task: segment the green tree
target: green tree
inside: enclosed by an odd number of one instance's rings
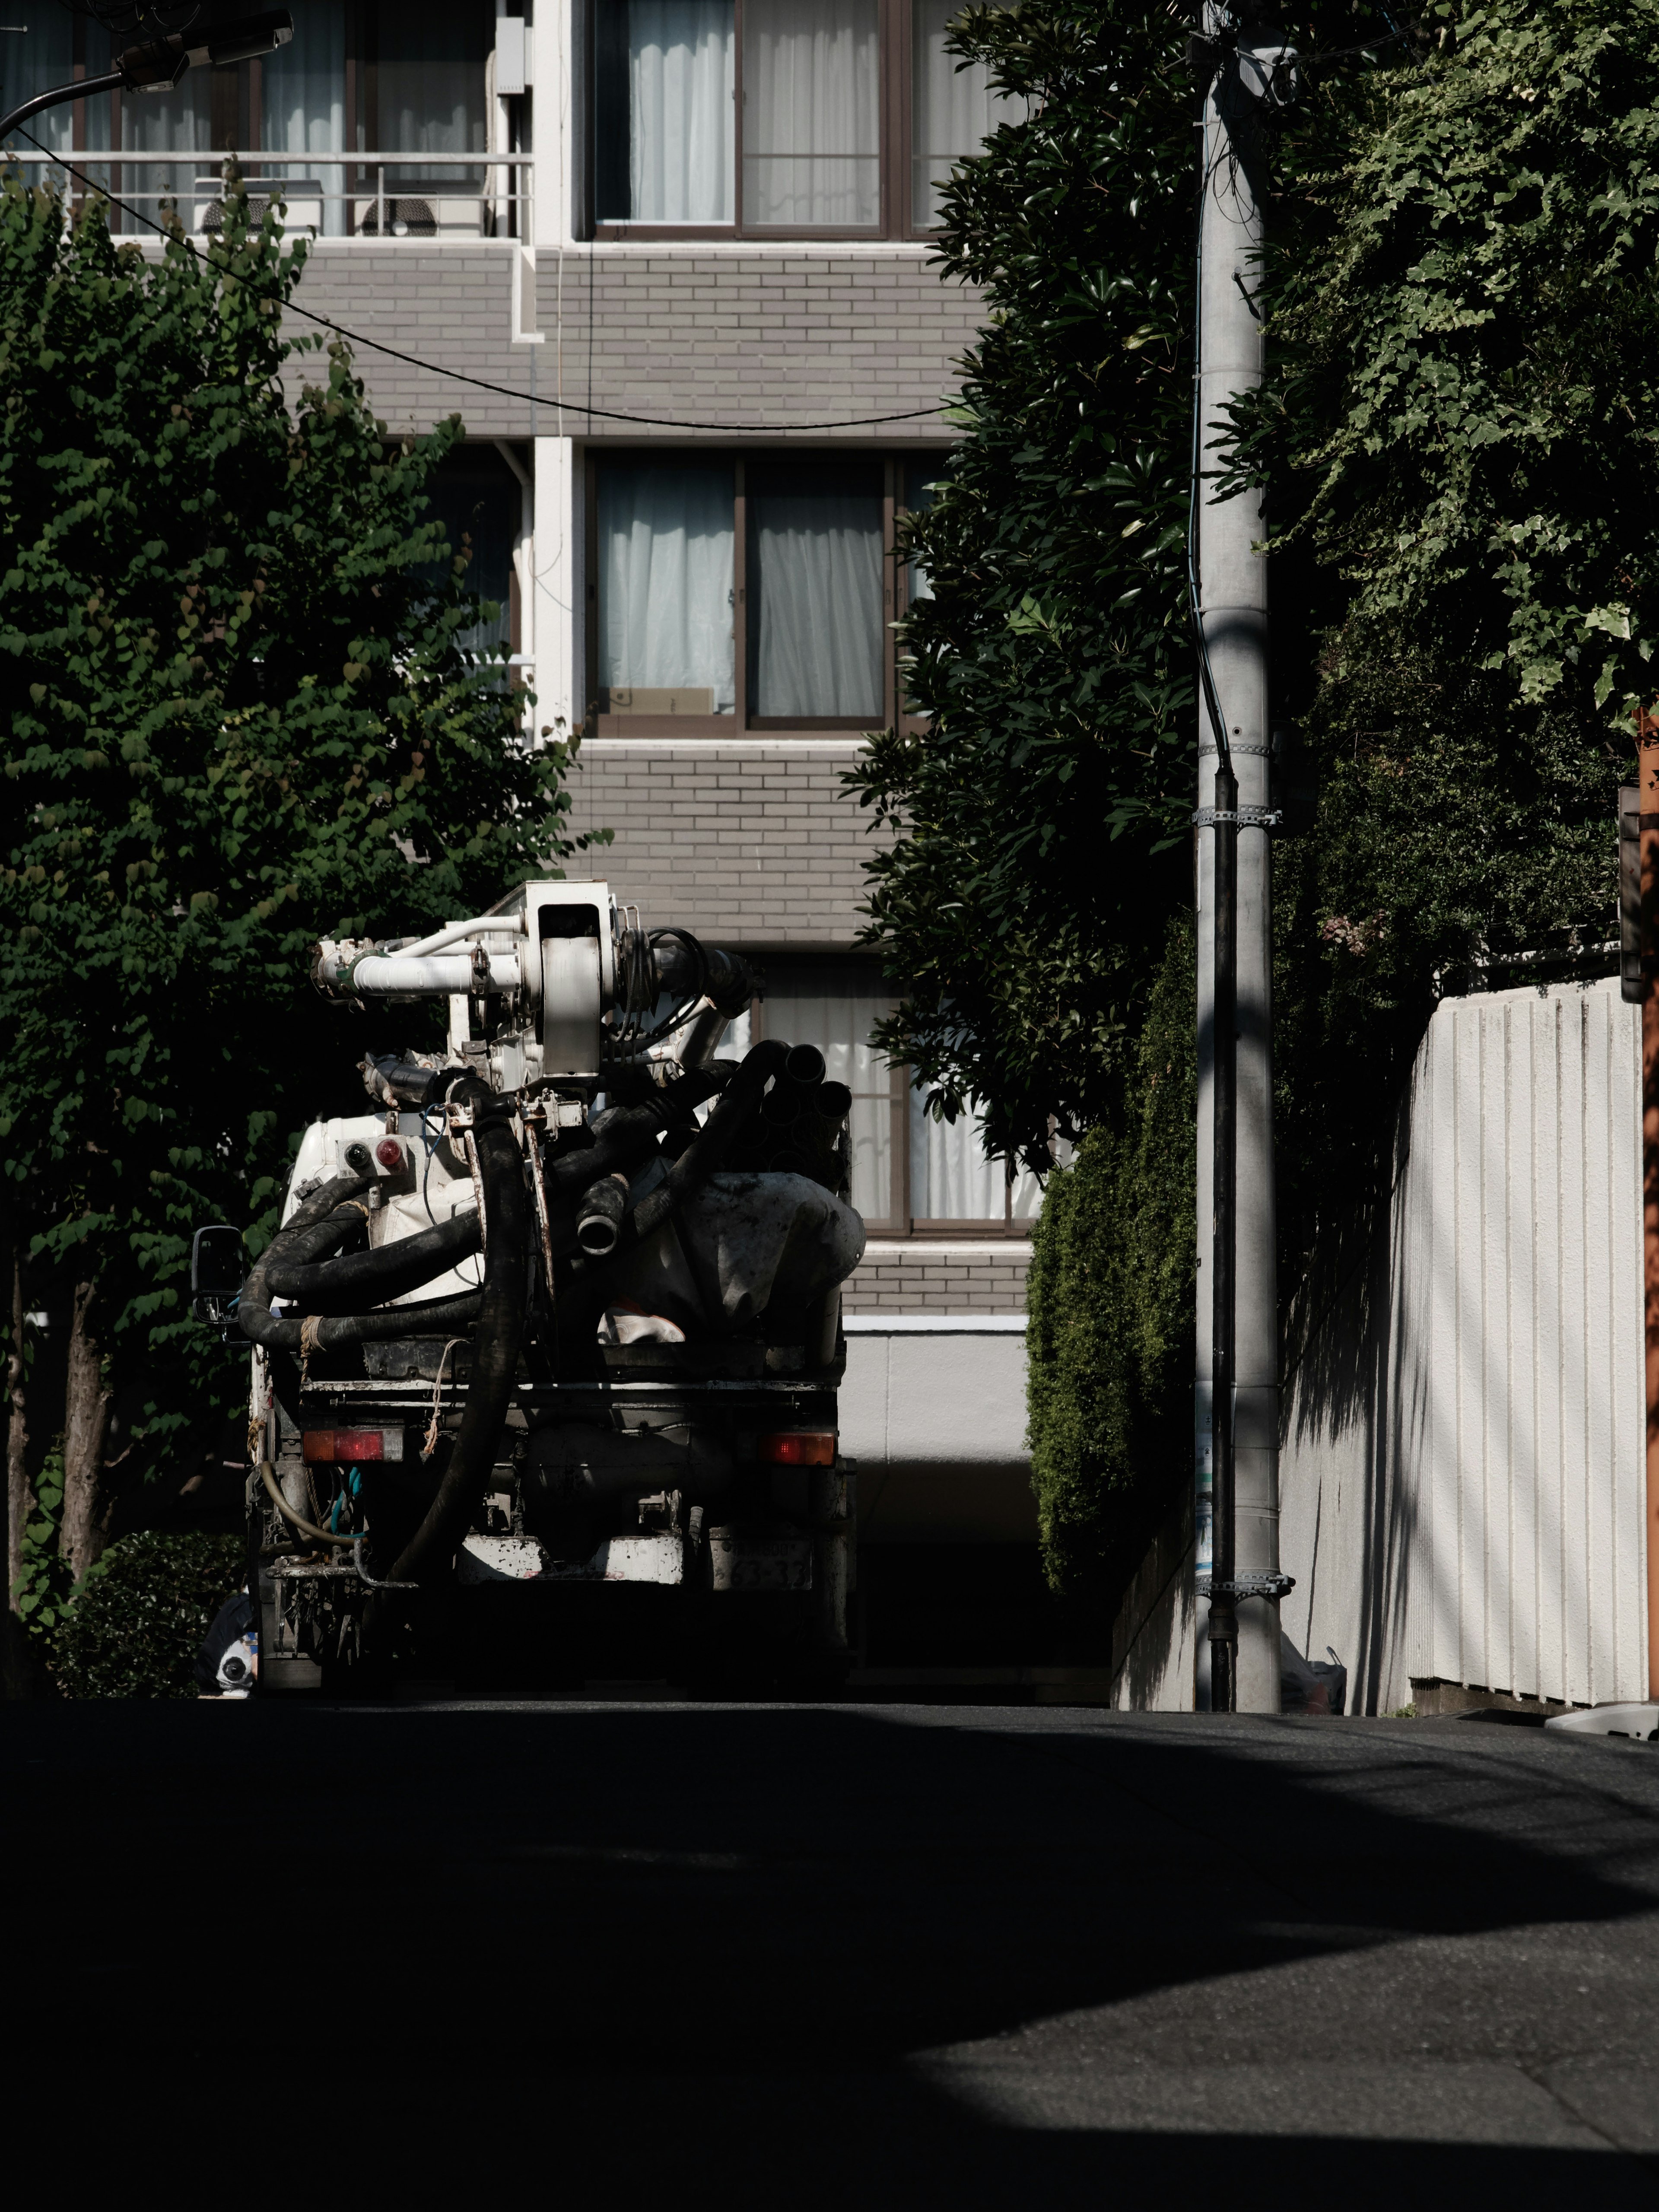
[[[1318,1231],[1382,1190],[1400,1091],[1442,981],[1475,962],[1611,933],[1613,787],[1629,767],[1632,708],[1653,696],[1656,268],[1659,266],[1659,0],[1512,0],[1465,12],[1441,0],[1412,24],[1340,5],[1290,10],[1307,89],[1270,151],[1267,384],[1231,426],[1239,474],[1267,487],[1274,612],[1275,718],[1293,731],[1285,779],[1312,800],[1311,817],[1275,848],[1277,1107],[1282,1297],[1291,1301]],[[1185,849],[1196,732],[1182,544],[1188,474],[1193,104],[1176,20],[1126,0],[1030,0],[961,18],[955,41],[1030,104],[952,184],[941,262],[984,288],[986,325],[963,365],[963,435],[909,539],[933,585],[908,622],[911,695],[928,721],[877,742],[857,786],[900,837],[872,866],[868,937],[908,993],[884,1040],[919,1070],[940,1112],[980,1104],[994,1152],[1035,1155],[1054,1121],[1093,1133],[1075,1179],[1054,1177],[1037,1243],[1031,1329],[1032,1434],[1051,1576],[1063,1587],[1090,1577],[1139,1486],[1188,1479],[1148,1394],[1188,1390],[1177,1345],[1192,1281],[1145,1264],[1150,1223],[1171,1249],[1191,1253],[1191,1148],[1147,1136],[1149,1070],[1179,1060],[1156,1049],[1191,900]]]
[[[951,1119],[969,1102],[983,1109],[993,1151],[1046,1162],[1050,1117],[1079,1130],[1113,1111],[1134,1058],[1134,1034],[1182,883],[1195,748],[1184,548],[1191,401],[1190,308],[1194,112],[1180,17],[1144,0],[969,9],[954,29],[953,50],[989,64],[998,83],[1027,106],[954,174],[943,196],[942,272],[981,288],[986,323],[965,361],[957,420],[963,434],[907,543],[930,583],[904,627],[908,696],[927,722],[878,737],[850,781],[900,840],[872,862],[868,940],[907,985],[905,1003],[881,1035]]]
[[[562,854],[564,746],[527,740],[525,696],[457,642],[480,612],[440,526],[423,519],[428,480],[462,433],[457,419],[422,439],[390,440],[338,345],[295,406],[283,398],[279,315],[302,270],[304,246],[284,250],[275,215],[252,227],[240,187],[228,197],[224,234],[202,251],[174,228],[157,259],[114,242],[95,201],[71,222],[51,192],[23,191],[12,175],[0,198],[0,651],[9,708],[0,820],[0,1150],[12,1249],[57,1271],[72,1309],[63,1420],[64,1555],[79,1577],[101,1549],[112,1496],[106,1460],[131,1484],[160,1468],[191,1425],[235,1404],[246,1369],[185,1318],[188,1234],[204,1219],[248,1223],[255,1250],[271,1225],[295,1132],[317,1111],[341,1111],[373,1024],[329,1011],[306,982],[307,947],[323,933],[421,928],[488,900]]]
[[[1615,934],[1613,799],[1632,764],[1632,714],[1653,696],[1659,495],[1659,367],[1652,341],[1659,301],[1659,0],[1506,0],[1480,9],[1431,9],[1410,66],[1330,84],[1291,120],[1267,271],[1270,377],[1238,413],[1240,471],[1267,486],[1279,677],[1319,799],[1312,835],[1282,845],[1276,860],[1281,1219],[1288,1292],[1319,1229],[1375,1188],[1401,1084],[1446,971]]]

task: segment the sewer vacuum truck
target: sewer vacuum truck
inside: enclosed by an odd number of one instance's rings
[[[849,1204],[848,1097],[813,1047],[767,1037],[738,1056],[718,1049],[760,987],[747,962],[673,927],[649,930],[601,884],[535,883],[419,940],[322,942],[313,959],[316,987],[341,1001],[447,1000],[447,1050],[366,1058],[370,1111],[311,1126],[300,1146],[278,1232],[244,1278],[240,1237],[221,1226],[198,1233],[192,1286],[198,1316],[252,1345],[248,1493],[250,1593],[257,1593],[261,1696],[439,1679],[478,1687],[556,1686],[606,1675],[794,1691],[831,1686],[847,1670],[852,1475],[837,1451],[836,1389],[845,1364],[839,1289],[863,1255],[863,1225]]]

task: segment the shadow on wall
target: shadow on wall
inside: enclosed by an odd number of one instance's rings
[[[1414,1077],[1396,1117],[1387,1181],[1343,1218],[1322,1231],[1288,1316],[1284,1354],[1281,1455],[1281,1562],[1299,1581],[1281,1607],[1282,1625],[1294,1644],[1310,1657],[1324,1657],[1324,1640],[1340,1637],[1349,1674],[1349,1711],[1371,1714],[1382,1710],[1392,1675],[1402,1673],[1407,1626],[1414,1509],[1400,1474],[1404,1444],[1419,1437],[1425,1410],[1419,1382],[1397,1357],[1401,1279],[1398,1206],[1409,1163]],[[1322,1574],[1341,1591],[1334,1606],[1322,1586]]]

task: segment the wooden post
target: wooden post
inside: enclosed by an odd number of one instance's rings
[[[1642,1002],[1643,1161],[1646,1419],[1645,1439],[1645,1514],[1647,1606],[1648,1696],[1659,1698],[1659,716],[1644,712],[1638,716],[1641,902],[1644,986]]]

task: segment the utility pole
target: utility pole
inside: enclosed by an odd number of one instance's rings
[[[1271,752],[1267,562],[1251,549],[1264,533],[1258,494],[1217,503],[1210,493],[1227,403],[1261,381],[1262,352],[1255,295],[1263,232],[1260,152],[1264,111],[1295,96],[1295,58],[1279,31],[1258,20],[1248,0],[1231,9],[1207,0],[1192,55],[1208,80],[1201,121],[1194,458],[1193,591],[1200,684],[1198,872],[1198,1214],[1200,1255],[1196,1376],[1197,1571],[1199,1595],[1209,1598],[1208,1635],[1199,1643],[1195,1702],[1203,1710],[1277,1712],[1280,1697],[1279,1599],[1291,1585],[1279,1567],[1279,1347],[1271,1066]]]

